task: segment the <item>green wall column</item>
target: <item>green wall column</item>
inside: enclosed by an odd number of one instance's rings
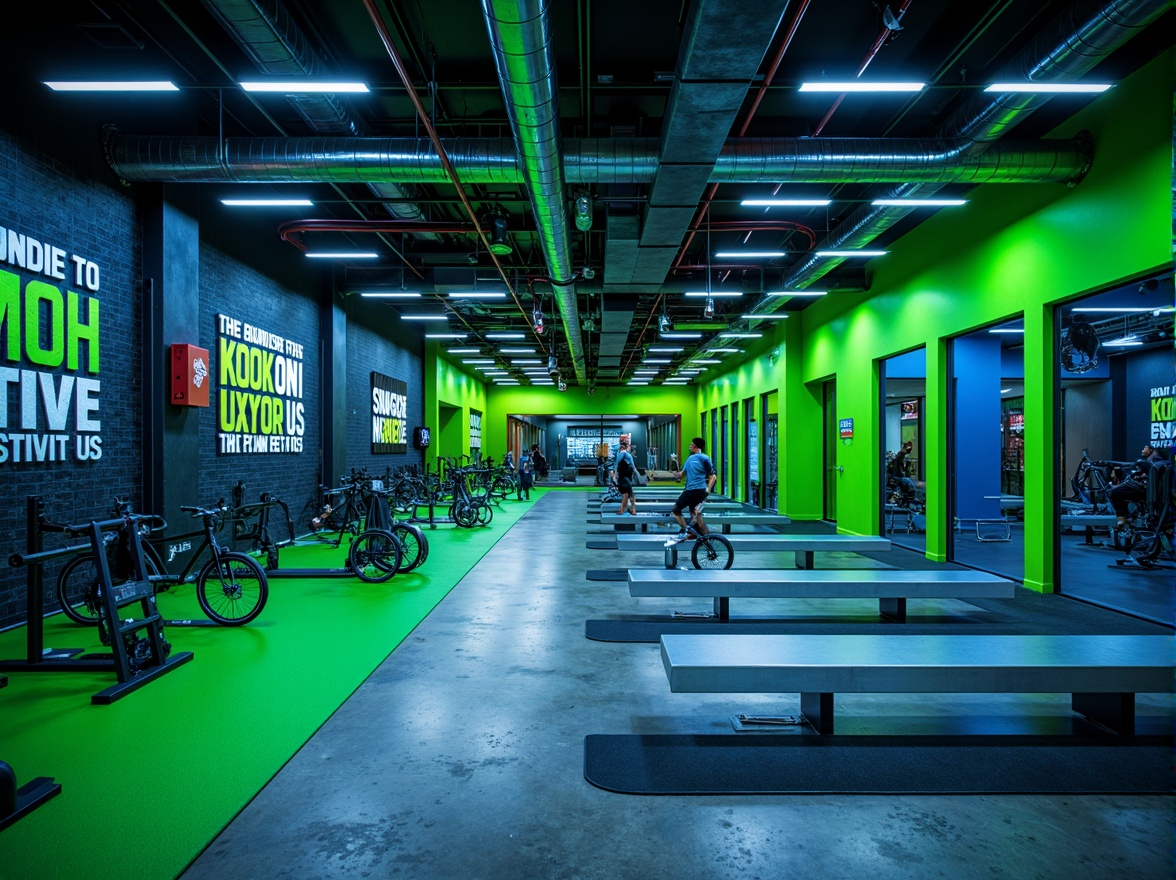
[[[790,518],[798,520],[820,520],[823,515],[823,485],[824,473],[821,467],[823,437],[821,387],[819,382],[806,386],[802,379],[802,339],[803,321],[797,317],[783,322],[785,338],[783,358],[784,366],[782,380],[777,389],[778,429],[777,461],[778,509]]]
[[[1059,495],[1056,483],[1057,465],[1054,392],[1054,332],[1053,307],[1047,304],[1025,310],[1024,381],[1026,392],[1025,396],[1024,531],[1025,565],[1024,587],[1040,592],[1054,592],[1056,588],[1055,553],[1056,527],[1055,500]]]
[[[927,346],[925,353],[926,384],[925,388],[924,440],[926,487],[926,558],[938,562],[947,562],[949,531],[953,526],[948,517],[949,503],[949,419],[948,397],[950,385],[948,366],[949,341],[940,337]],[[878,474],[876,485],[879,497],[885,479],[880,455],[875,455]],[[881,420],[885,415],[880,412],[876,423],[879,438],[885,435],[885,429]]]

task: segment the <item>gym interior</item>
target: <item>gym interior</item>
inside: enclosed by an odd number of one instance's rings
[[[0,875],[19,877],[730,877],[817,871],[835,877],[1171,875],[1176,384],[1173,264],[1173,9],[1161,0],[1005,1],[964,8],[858,2],[514,3],[147,3],[95,0],[7,26],[0,97],[0,488],[7,512],[0,577]],[[675,504],[697,467],[716,481],[698,519]],[[635,474],[616,471],[621,438],[629,440]],[[891,78],[901,94],[858,94]]]

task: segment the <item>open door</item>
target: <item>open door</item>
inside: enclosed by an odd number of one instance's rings
[[[824,454],[823,459],[823,518],[830,522],[837,522],[837,478],[840,473],[840,467],[837,463],[837,452],[840,442],[840,434],[836,408],[836,384],[834,379],[822,383],[822,422],[824,426],[823,437]]]

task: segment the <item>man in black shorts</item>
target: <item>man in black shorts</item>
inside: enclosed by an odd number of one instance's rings
[[[686,476],[685,488],[673,506],[672,513],[681,528],[681,532],[667,543],[674,543],[687,539],[687,524],[682,514],[687,509],[692,510],[706,499],[717,481],[717,474],[711,460],[704,452],[705,442],[702,437],[694,437],[690,445],[690,455],[686,460],[681,471],[675,471],[675,478],[679,480]],[[701,515],[697,519],[697,530],[702,534],[707,534],[707,529]]]
[[[629,450],[629,437],[621,437],[619,441],[619,449],[614,466],[613,472],[621,498],[621,504],[616,514],[625,515],[627,506],[631,515],[636,515],[635,498],[632,483],[632,479],[636,470],[635,463]]]

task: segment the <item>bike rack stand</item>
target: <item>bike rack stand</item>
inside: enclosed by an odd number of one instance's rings
[[[0,761],[0,831],[12,824],[61,792],[61,785],[49,777],[37,777],[17,789],[15,774],[7,763]],[[0,688],[7,686],[7,677],[0,675]]]
[[[116,598],[114,589],[106,590],[109,603],[143,600],[144,619],[131,622],[108,621],[113,653],[85,654],[81,648],[45,649],[43,645],[43,562],[88,550],[94,553],[97,567],[107,586],[110,582],[101,535],[104,527],[113,528],[122,524],[122,520],[92,522],[87,526],[57,526],[46,521],[43,514],[43,498],[29,495],[27,503],[27,537],[30,553],[10,555],[9,566],[28,568],[26,656],[24,660],[0,660],[0,671],[57,672],[115,672],[119,682],[92,696],[91,703],[109,704],[193,658],[192,652],[182,652],[160,660],[159,664],[137,674],[132,673],[122,645],[122,634],[141,628],[151,628],[150,638],[155,646],[161,621],[156,613],[152,621],[146,607],[150,604],[141,594],[154,598],[149,581],[131,581],[119,586],[118,592],[126,601]],[[73,534],[89,531],[92,537],[89,544],[43,551],[43,535],[44,531],[58,531]],[[131,530],[138,571],[142,571],[142,557],[137,530]]]

